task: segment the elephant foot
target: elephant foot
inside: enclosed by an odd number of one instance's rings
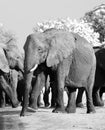
[[[45,106],[45,107],[49,107],[50,103],[46,103]]]
[[[30,107],[28,107],[27,110],[27,112],[36,112],[37,110],[37,109]]]
[[[5,105],[0,105],[0,108],[5,108]]]
[[[104,101],[100,101],[98,102],[93,102],[94,106],[100,106],[100,107],[104,106]]]
[[[74,107],[66,107],[66,109],[65,109],[67,113],[75,113],[76,112],[76,108]]]
[[[20,113],[20,117],[26,116],[25,115],[25,114],[26,113],[22,112]]]
[[[15,102],[17,103],[12,103],[12,108],[15,108],[19,106],[19,101]]]
[[[1,103],[0,106],[0,108],[4,108],[5,107],[5,103]]]
[[[44,104],[43,103],[39,103],[38,106],[39,108],[40,106],[40,108],[44,106]]]
[[[20,117],[28,116],[31,115],[27,112],[36,112],[36,110],[30,107],[27,107],[27,110],[26,108],[22,108],[20,115]]]
[[[22,109],[20,115],[20,117],[22,117],[26,116],[26,110]]]
[[[50,108],[55,108],[57,106],[55,105],[51,105]]]
[[[60,108],[56,108],[51,112],[56,113],[66,113],[64,106],[63,108],[59,107]]]
[[[88,109],[87,110],[88,115],[89,114],[96,113],[95,108],[93,107]]]
[[[76,106],[76,107],[83,108],[84,108],[84,106],[82,102],[81,103],[77,103]]]
[[[29,105],[29,107],[27,108],[35,110],[36,112],[38,110],[38,106],[34,105]]]

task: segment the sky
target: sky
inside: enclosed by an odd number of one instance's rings
[[[69,17],[72,19],[78,19],[82,17],[87,12],[91,10],[95,7],[101,4],[105,4],[105,0],[0,0],[0,23],[2,23],[6,29],[11,31],[15,34],[18,39],[18,45],[21,50],[22,50],[24,44],[27,36],[31,33],[33,33],[33,26],[34,28],[37,22],[42,22],[46,20],[51,20],[59,18],[64,18],[62,19]]]

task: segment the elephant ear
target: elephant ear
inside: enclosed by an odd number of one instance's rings
[[[0,48],[0,68],[3,72],[8,73],[9,73],[9,67],[7,59],[4,52],[3,48]]]
[[[52,37],[48,38],[50,47],[48,48],[50,48],[48,53],[47,60],[47,66],[50,67],[58,64],[63,61],[63,59],[67,58],[68,56],[72,54],[74,47],[75,49],[75,44],[73,35],[71,33],[63,31],[57,31]]]

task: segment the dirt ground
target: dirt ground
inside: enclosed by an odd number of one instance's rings
[[[21,109],[21,107],[15,108],[7,107],[3,109],[0,109],[0,130],[105,130],[105,106],[103,107],[96,107],[96,113],[94,114],[86,114],[86,106],[83,108],[77,108],[75,114],[57,113],[52,113],[52,109],[48,108],[42,108],[38,109],[38,111],[34,113],[30,112],[28,112],[28,116],[22,117],[19,116]],[[85,105],[85,101],[84,99],[84,103]],[[104,99],[105,101],[105,98]]]

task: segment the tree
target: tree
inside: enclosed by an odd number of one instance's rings
[[[92,27],[93,27],[94,31],[99,33],[99,39],[101,43],[105,41],[105,4],[102,4],[98,6],[93,9],[93,10],[86,13],[85,12],[85,16],[83,18],[86,22],[91,23]]]

